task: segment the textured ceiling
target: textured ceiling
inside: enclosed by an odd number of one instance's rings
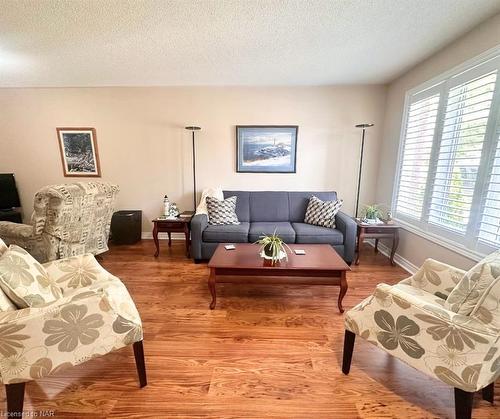
[[[389,81],[487,18],[500,11],[500,0],[194,0],[0,0],[0,87],[15,86],[216,85],[300,85],[376,83]]]

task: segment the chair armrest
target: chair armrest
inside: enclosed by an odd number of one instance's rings
[[[499,373],[495,365],[499,362],[498,355],[500,332],[474,319],[447,310],[439,305],[428,302],[402,289],[380,283],[372,295],[346,313],[345,322],[346,329],[357,334],[417,369],[450,385],[469,392],[476,391],[491,383]]]
[[[42,307],[0,313],[0,329],[3,341],[1,348],[2,358],[13,361],[0,363],[0,381],[4,384],[27,381],[44,377],[71,365],[78,365],[93,357],[102,355],[142,339],[142,327],[127,320],[117,314],[103,290],[88,291],[69,297],[65,297]]]
[[[0,221],[0,237],[6,239],[29,239],[35,236],[34,229],[32,225],[22,224],[5,221]]]
[[[103,268],[95,258],[93,254],[87,253],[87,254],[70,257],[49,262],[43,264],[50,278],[55,281],[62,290],[64,296],[75,293],[75,291],[81,288],[88,287],[99,281],[106,280],[112,275]]]
[[[344,258],[347,263],[352,263],[354,260],[356,240],[356,236],[357,226],[355,222],[351,217],[344,213],[339,211],[336,215],[335,222],[337,229],[343,233],[344,247]]]
[[[446,299],[453,289],[463,277],[466,272],[465,271],[444,263],[429,258],[425,260],[423,264],[415,274],[400,282],[409,285]]]
[[[204,231],[208,225],[208,218],[206,214],[197,214],[192,218],[191,223],[191,255],[195,260],[202,259],[202,252],[201,247],[203,230]]]

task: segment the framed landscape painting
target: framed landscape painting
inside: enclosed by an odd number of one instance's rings
[[[298,126],[262,126],[258,125],[250,126],[236,126],[237,148],[237,172],[244,173],[296,173],[296,154]]]
[[[63,167],[64,176],[69,177],[101,177],[98,152],[97,148],[96,131],[94,128],[57,128],[58,139]]]

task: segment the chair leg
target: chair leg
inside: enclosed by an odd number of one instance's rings
[[[5,385],[6,391],[7,405],[7,409],[9,417],[22,417],[23,407],[24,402],[25,382],[21,382],[23,383],[7,384]]]
[[[349,374],[354,346],[355,340],[356,335],[351,331],[345,330],[344,344],[343,353],[343,358],[342,371],[345,375]]]
[[[495,383],[494,382],[482,389],[482,398],[487,401],[488,401],[493,404],[494,402],[494,385]]]
[[[473,398],[474,392],[467,392],[457,388],[454,389],[455,407],[455,415],[456,419],[471,419],[472,407],[473,402]]]
[[[135,360],[141,388],[146,386],[147,384],[146,368],[145,363],[143,344],[143,340],[136,342],[133,345]]]

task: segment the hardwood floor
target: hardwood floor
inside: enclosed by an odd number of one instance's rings
[[[25,410],[35,412],[54,411],[57,418],[209,417],[218,418],[253,417],[314,418],[402,418],[453,417],[453,389],[414,370],[361,339],[356,340],[350,376],[341,373],[342,348],[344,335],[343,320],[337,309],[338,287],[318,286],[248,285],[242,286],[230,284],[218,285],[218,304],[215,311],[208,310],[210,295],[207,285],[208,269],[204,263],[196,265],[184,256],[184,242],[174,242],[170,250],[163,243],[159,259],[154,259],[154,241],[146,240],[137,245],[113,247],[101,263],[104,267],[124,281],[136,303],[143,319],[145,334],[144,346],[149,386],[139,389],[132,346],[26,386]],[[390,266],[386,258],[368,246],[363,249],[361,264],[348,274],[349,289],[343,305],[347,310],[370,294],[378,282],[394,283],[408,275],[400,268]],[[496,387],[496,407],[475,396],[473,418],[499,418],[500,388]],[[5,393],[1,393],[1,406],[5,406]]]

